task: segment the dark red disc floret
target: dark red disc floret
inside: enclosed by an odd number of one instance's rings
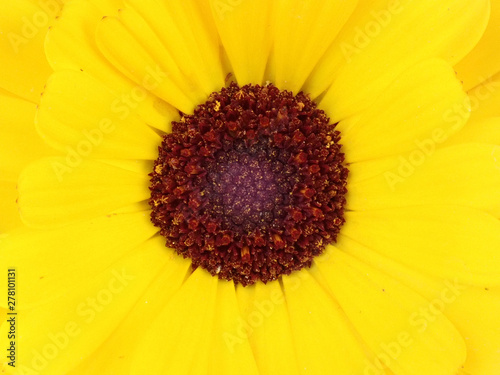
[[[343,221],[348,170],[344,164],[344,156],[340,149],[340,134],[323,111],[302,92],[295,96],[289,91],[281,91],[273,85],[248,85],[241,88],[233,82],[230,86],[210,95],[206,103],[197,107],[193,115],[182,115],[181,121],[172,123],[172,133],[165,135],[151,177],[151,219],[166,239],[166,245],[192,261],[193,267],[202,267],[220,278],[247,285],[252,284],[259,280],[265,283],[296,270],[310,266],[314,257],[321,254],[327,244],[334,243]]]

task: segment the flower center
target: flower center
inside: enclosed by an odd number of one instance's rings
[[[291,187],[287,180],[280,175],[284,168],[284,163],[272,157],[279,154],[279,149],[269,148],[269,142],[261,141],[248,149],[243,142],[239,142],[229,151],[217,151],[214,160],[207,165],[207,183],[206,195],[210,204],[209,209],[212,215],[221,218],[224,227],[243,236],[247,233],[254,230],[263,225],[270,225],[284,216],[278,208],[290,191]]]
[[[272,85],[239,87],[234,83],[211,95],[206,103],[197,107],[193,115],[183,115],[180,122],[173,122],[172,133],[165,135],[151,177],[151,219],[166,239],[166,245],[175,249],[180,255],[190,258],[194,267],[202,267],[220,278],[248,285],[260,280],[265,283],[310,265],[314,257],[321,254],[327,244],[333,243],[344,221],[343,215],[348,169],[343,165],[344,156],[340,151],[340,134],[323,111],[303,93],[296,95],[286,91],[281,91]]]

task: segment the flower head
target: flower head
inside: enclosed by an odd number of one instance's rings
[[[250,374],[428,374],[432,375],[497,374],[499,367],[500,249],[499,87],[498,2],[485,0],[410,1],[268,0],[108,0],[20,1],[1,6],[0,33],[2,53],[0,85],[2,208],[1,263],[8,266],[9,278],[0,295],[12,297],[2,302],[0,338],[4,371],[19,374]]]

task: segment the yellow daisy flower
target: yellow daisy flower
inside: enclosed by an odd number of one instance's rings
[[[479,0],[182,0],[18,0],[0,2],[0,121],[0,257],[5,279],[0,285],[0,365],[6,374],[225,374],[494,375],[500,371],[500,193],[500,51],[500,1]]]

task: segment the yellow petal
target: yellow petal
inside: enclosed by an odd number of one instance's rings
[[[468,55],[457,64],[455,66],[459,79],[463,81],[464,87],[467,90],[477,86],[487,79],[500,71],[500,52],[497,47],[500,43],[500,35],[499,31],[500,21],[500,2],[496,1],[491,1],[491,12],[488,25],[483,35],[478,43]]]
[[[16,201],[18,196],[17,191],[17,185],[15,182],[5,181],[0,181],[0,211],[1,215],[0,226],[0,233],[8,232],[18,227],[22,226],[22,222],[19,215],[18,208]]]
[[[339,129],[342,133],[342,142],[347,162],[353,162],[374,159],[386,156],[413,151],[420,140],[430,138],[438,131],[443,132],[449,137],[461,128],[469,118],[469,106],[466,95],[462,90],[461,86],[450,66],[442,60],[430,59],[413,67],[401,75],[385,90],[384,94],[377,98],[369,108],[361,114],[355,123],[350,123],[348,128],[344,130],[344,124],[339,123]],[[321,104],[324,108],[329,108],[328,103],[324,100]],[[457,108],[463,110],[457,113]]]
[[[428,305],[428,301],[396,280],[381,272],[332,247],[329,251],[333,252],[326,261],[316,262],[343,310],[368,346],[377,354],[377,359],[370,363],[366,364],[365,373],[376,373],[377,369],[387,365],[394,373],[411,375],[432,374],[439,375],[456,373],[465,360],[466,354],[465,345],[458,331],[443,315],[439,314],[431,324],[419,315],[419,309]]]
[[[86,0],[91,3],[100,10],[101,13],[108,14],[112,14],[122,7],[124,6],[124,1],[122,0]]]
[[[89,1],[83,0],[74,0],[65,6],[60,16],[48,34],[45,47],[47,58],[51,66],[55,71],[69,69],[77,71],[81,69],[88,72],[103,82],[112,82],[112,87],[115,85],[126,85],[127,82],[122,79],[112,68],[102,56],[98,54],[98,50],[95,43],[95,29],[98,24],[100,19],[104,16],[100,9]]]
[[[234,282],[219,281],[217,291],[217,296],[215,322],[213,329],[213,340],[210,346],[211,349],[205,354],[209,357],[208,364],[208,371],[206,370],[207,366],[203,361],[195,361],[193,368],[192,373],[197,374],[230,375],[236,374],[251,375],[260,375],[256,362],[259,358],[255,358],[246,335],[241,335],[239,331],[243,321],[238,305]]]
[[[314,70],[314,74],[309,77],[304,86],[305,91],[310,93],[313,98],[319,97],[331,84],[337,77],[337,72],[342,66],[346,64],[346,60],[350,54],[356,51],[347,41],[352,40],[356,32],[359,34],[364,33],[360,26],[370,24],[370,28],[375,28],[379,25],[387,25],[392,19],[394,15],[401,12],[401,2],[390,0],[359,0],[356,7],[347,21],[344,25],[335,39],[320,59]],[[364,40],[357,34],[356,45]]]
[[[157,247],[170,254],[166,257],[167,263],[140,297],[134,307],[119,326],[102,345],[79,366],[67,375],[110,374],[123,374],[128,373],[139,339],[144,333],[147,326],[155,319],[172,297],[179,289],[190,271],[191,262],[182,258],[165,248],[165,241],[163,237],[157,236],[143,245]]]
[[[67,226],[53,230],[36,231],[25,229],[19,230],[2,240],[1,263],[12,265],[21,270],[24,284],[30,286],[22,291],[24,296],[22,308],[31,308],[54,299],[60,298],[66,294],[72,289],[86,283],[87,275],[101,272],[156,233],[156,228],[150,224],[148,212],[139,213],[107,216],[101,217],[82,223]]]
[[[338,0],[314,0],[310,1],[294,0],[279,0],[274,2],[272,22],[274,26],[273,65],[270,69],[272,73],[271,79],[281,89],[287,89],[295,93],[299,91],[321,57],[337,35],[357,5],[357,0],[346,1]]]
[[[448,142],[444,143],[445,146],[469,143],[480,143],[500,145],[500,117],[491,117],[479,120],[469,121],[463,129],[452,137]]]
[[[350,164],[349,167],[348,188],[366,180],[366,179],[377,178],[379,175],[398,167],[396,163],[397,158],[393,157],[384,158],[371,160],[355,163]]]
[[[463,288],[463,284],[458,284],[457,280],[453,279],[444,280],[420,271],[416,269],[411,265],[404,264],[385,255],[376,251],[369,246],[365,246],[341,233],[338,237],[335,245],[327,248],[324,255],[318,257],[317,262],[326,263],[325,267],[328,267],[328,263],[334,258],[337,251],[346,253],[369,266],[379,270],[392,277],[403,282],[407,286],[431,301],[435,296],[435,294],[447,285],[458,285],[458,289]]]
[[[265,0],[239,1],[232,4],[217,0],[211,0],[210,4],[214,20],[224,48],[231,64],[231,68],[240,86],[247,84],[263,84],[267,64],[273,40],[270,36],[273,32],[273,24],[271,20],[271,14],[272,2]]]
[[[42,140],[36,132],[34,124],[35,105],[27,101],[0,90],[0,203],[1,218],[0,223],[0,233],[9,231],[17,227],[22,226],[16,202],[18,196],[17,187],[17,180],[22,169],[31,162],[41,157],[50,155],[54,152]]]
[[[495,375],[500,373],[500,325],[498,317],[500,313],[500,289],[490,288],[483,289],[475,288],[470,288],[465,290],[460,294],[455,303],[451,304],[449,309],[446,313],[450,320],[454,323],[465,339],[468,348],[467,355],[467,360],[464,366],[465,374]]]
[[[361,374],[365,366],[365,355],[348,321],[337,304],[310,275],[306,269],[289,276],[284,276],[283,282],[286,301],[289,312],[291,326],[300,374],[311,374],[318,375],[332,373],[339,374]]]
[[[36,132],[34,122],[36,106],[29,102],[0,92],[0,175],[3,180],[16,181],[19,174],[26,165],[40,157],[47,156],[54,152],[42,140]]]
[[[98,273],[86,275],[80,284],[70,292],[38,307],[27,310],[22,309],[18,311],[19,333],[17,343],[18,353],[16,370],[20,373],[66,374],[97,349],[111,334],[130,311],[158,273],[164,267],[167,258],[162,247],[145,245],[137,248],[107,268]],[[7,347],[7,333],[3,326],[1,330],[0,345]],[[18,282],[19,302],[23,293],[30,286]],[[17,268],[19,280],[22,280],[23,268]]]
[[[192,113],[196,105],[204,101],[206,97],[200,89],[192,82],[186,82],[186,78],[182,73],[170,54],[162,47],[160,42],[149,28],[145,28],[143,34],[136,35],[125,27],[119,19],[114,17],[104,17],[96,29],[96,42],[101,52],[114,67],[137,85],[156,95],[185,113]],[[146,27],[143,23],[136,27]],[[148,43],[144,44],[146,38]],[[151,51],[155,51],[154,56]]]
[[[282,289],[279,282],[272,282],[267,284],[257,283],[253,286],[237,287],[237,294],[240,306],[241,319],[237,325],[232,327],[226,336],[231,346],[236,346],[243,342],[247,337],[250,342],[261,374],[277,374],[281,372],[290,375],[299,375],[289,318],[288,309]]]
[[[500,196],[498,192],[500,184],[500,147],[486,144],[464,144],[436,150],[436,144],[428,139],[420,142],[419,158],[411,158],[395,157],[390,159],[390,166],[383,170],[383,165],[387,164],[388,160],[380,160],[380,166],[374,166],[375,162],[369,163],[355,163],[349,167],[356,175],[358,170],[369,168],[378,170],[380,174],[356,183],[350,183],[348,187],[349,194],[347,204],[349,209],[362,211],[383,208],[422,205],[457,204],[481,209],[494,215],[500,216]],[[415,159],[423,162],[418,164],[412,163]]]
[[[176,111],[162,100],[146,91],[143,87],[132,82],[115,70],[99,51],[95,42],[95,31],[103,16],[116,13],[105,13],[114,8],[111,2],[94,2],[99,4],[99,7],[86,0],[75,0],[66,4],[58,20],[48,34],[46,42],[46,55],[53,69],[57,71],[64,70],[84,71],[101,82],[113,92],[121,100],[118,104],[122,111],[134,111],[147,123],[159,129],[166,129],[166,123],[165,118],[169,118],[176,114]]]
[[[488,79],[478,86],[468,92],[470,99],[472,108],[471,121],[476,121],[495,116],[500,117],[500,73]]]
[[[466,207],[448,205],[450,206],[420,206],[391,208],[361,212],[345,212],[346,222],[341,230],[344,235],[388,257],[426,273],[448,279],[456,279],[463,283],[474,285],[500,284],[500,257],[496,256],[500,243],[500,222],[496,218],[478,210]]]
[[[56,72],[51,76],[44,93],[37,115],[37,127],[42,136],[52,145],[65,154],[72,153],[77,154],[81,157],[92,158],[156,159],[158,154],[157,149],[161,139],[150,127],[133,113],[131,108],[122,104],[120,98],[115,96],[102,84],[83,72],[70,71]],[[132,105],[135,97],[130,97]]]
[[[85,159],[81,155],[68,153],[67,157],[49,158],[43,159],[28,166],[23,172],[19,180],[19,205],[23,221],[30,226],[39,227],[53,227],[92,218],[109,213],[118,208],[147,199],[149,195],[148,187],[148,176],[118,168],[102,162]]]
[[[440,57],[452,65],[461,59],[479,40],[488,22],[489,0],[445,0],[437,2],[432,0],[401,0],[390,3],[387,9],[365,13],[365,17],[358,19],[347,25],[344,33],[331,48],[332,53],[327,53],[320,67],[314,74],[315,81],[305,88],[315,97],[327,89],[332,76],[336,78],[323,99],[332,111],[331,116],[337,121],[357,113],[368,106],[376,98],[383,93],[388,84],[408,68],[427,58]],[[334,61],[343,61],[340,65]],[[334,62],[331,69],[330,60]],[[320,85],[324,81],[326,86]]]
[[[149,174],[153,170],[153,166],[154,162],[151,160],[137,160],[131,159],[133,160],[121,159],[100,159],[99,161],[113,166],[122,169],[145,175]]]
[[[417,316],[421,323],[425,321],[429,324],[433,324],[438,316],[443,314],[453,323],[464,339],[467,349],[467,358],[464,366],[465,372],[459,372],[460,375],[473,374],[496,375],[500,368],[500,363],[498,354],[500,349],[500,325],[497,317],[500,312],[500,290],[496,288],[480,288],[463,285],[456,279],[445,279],[433,278],[394,261],[342,235],[338,239],[336,247],[377,269],[391,275],[426,298],[429,302],[418,310]],[[332,256],[333,252],[331,249],[324,258]]]
[[[131,375],[141,375],[145,373],[158,374],[189,374],[194,365],[193,361],[210,349],[210,339],[214,333],[212,331],[216,302],[218,279],[212,276],[205,270],[198,268],[187,280],[181,288],[172,298],[141,338],[133,360],[130,372]]]
[[[43,45],[47,30],[61,10],[62,6],[59,1],[43,1],[37,2],[26,0],[21,0],[14,2],[3,0],[0,3],[0,48],[2,55],[0,62],[0,69],[2,73],[0,77],[0,86],[26,100],[37,103],[46,79],[51,72],[50,66],[45,59]]]
[[[183,75],[183,84],[191,90],[200,90],[206,96],[224,86],[224,75],[220,61],[219,52],[219,40],[210,13],[206,13],[208,4],[195,0],[174,0],[167,3],[150,0],[128,0],[126,9],[120,13],[120,19],[123,23],[160,64],[166,62],[161,60],[160,50],[165,50],[161,53],[168,52]]]

